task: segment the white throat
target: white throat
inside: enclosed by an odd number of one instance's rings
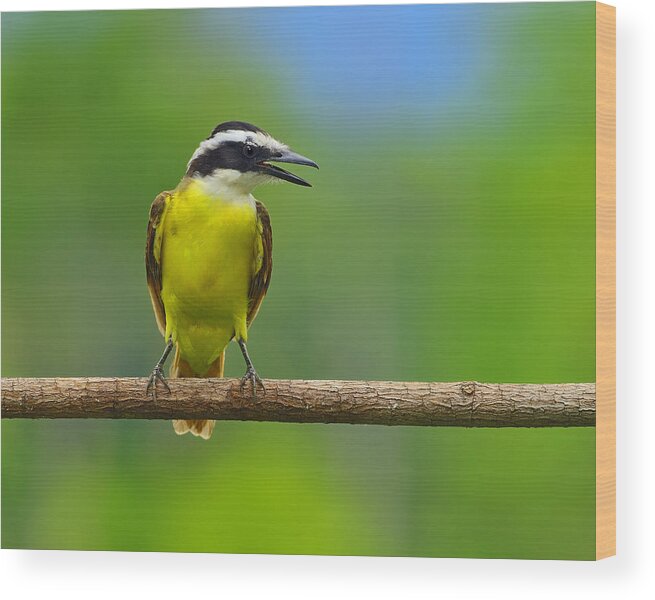
[[[218,169],[209,175],[201,176],[195,176],[192,178],[201,188],[203,192],[208,196],[228,202],[240,204],[248,204],[255,208],[255,200],[251,193],[258,184],[263,183],[263,177],[256,173],[244,173],[236,170],[228,169]]]

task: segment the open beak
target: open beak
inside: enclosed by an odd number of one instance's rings
[[[271,164],[271,162],[289,163],[314,167],[318,170],[318,165],[313,161],[290,150],[284,150],[275,154],[268,159],[257,164],[264,173],[292,183],[304,186],[311,187],[310,183],[290,172],[276,165]]]

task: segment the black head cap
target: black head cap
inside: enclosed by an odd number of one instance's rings
[[[249,131],[255,133],[261,133],[266,134],[266,132],[260,128],[252,124],[246,122],[238,121],[229,121],[220,124],[215,127],[212,131],[210,135],[207,139],[209,139],[219,132],[228,131]]]

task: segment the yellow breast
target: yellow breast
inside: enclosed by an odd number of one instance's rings
[[[183,355],[192,362],[211,362],[223,349],[233,334],[246,338],[246,321],[249,285],[255,268],[257,223],[256,207],[251,197],[227,200],[207,195],[197,183],[192,182],[170,198],[163,227],[161,256],[162,270],[162,294],[167,320],[167,332],[178,344]]]

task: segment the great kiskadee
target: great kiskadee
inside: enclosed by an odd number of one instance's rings
[[[270,283],[272,266],[272,233],[268,210],[250,194],[258,184],[280,180],[311,187],[307,181],[271,163],[291,163],[319,168],[315,162],[296,153],[258,127],[247,123],[234,121],[219,124],[193,153],[181,182],[174,190],[162,192],[152,203],[147,231],[146,256],[147,283],[158,327],[167,342],[164,352],[151,373],[146,391],[156,397],[158,381],[169,390],[161,369],[174,346],[176,350],[170,377],[223,377],[224,350],[232,338],[239,344],[247,369],[241,381],[241,389],[249,382],[255,399],[258,386],[264,387],[250,359],[246,345],[248,330],[258,311]],[[206,439],[211,436],[215,422],[208,420],[175,420],[173,424],[177,434],[191,433]]]

